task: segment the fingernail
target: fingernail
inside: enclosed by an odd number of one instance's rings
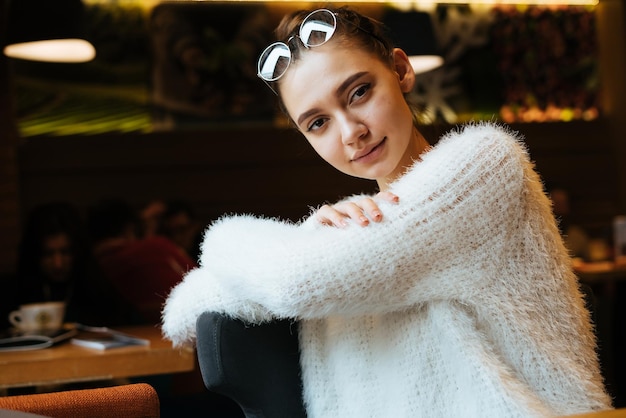
[[[370,223],[369,222],[369,219],[367,217],[363,216],[362,216],[358,219],[360,219],[361,223],[366,224]]]
[[[373,218],[376,220],[381,219],[382,217],[382,213],[379,211],[374,211],[372,214]]]

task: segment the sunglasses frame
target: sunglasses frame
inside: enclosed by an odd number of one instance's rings
[[[333,36],[337,28],[337,14],[327,9],[322,8],[310,12],[302,21],[299,26],[298,33],[290,37],[286,42],[278,41],[271,44],[263,50],[257,63],[257,76],[262,79],[269,88],[277,95],[278,95],[277,91],[268,83],[276,81],[282,77],[286,72],[291,63],[292,55],[291,49],[289,45],[295,38],[299,38],[303,45],[307,49],[323,45],[329,41]],[[320,43],[312,45],[304,41],[304,39],[308,39],[310,36],[303,36],[303,30],[309,18],[314,15],[321,12],[325,12],[332,17],[333,26],[331,31],[328,32],[324,41]],[[262,58],[269,56],[272,51],[276,50],[280,46],[282,51],[286,51],[289,55],[280,55],[283,56],[288,57],[289,60],[283,72],[276,77],[270,78],[263,76],[262,67],[262,59],[264,65],[268,60]]]
[[[285,42],[278,41],[271,44],[263,50],[257,63],[257,76],[262,79],[274,94],[278,96],[277,91],[268,83],[278,81],[286,72],[291,63],[292,55],[289,44],[295,37],[299,38],[306,49],[323,45],[331,39],[335,33],[337,28],[337,19],[340,19],[352,25],[359,30],[374,38],[384,46],[387,47],[387,43],[377,35],[363,28],[359,24],[343,18],[337,13],[325,8],[320,8],[309,13],[302,21],[298,30],[298,34],[292,36]],[[323,42],[313,45],[309,45],[302,40],[302,29],[303,25],[310,17],[319,12],[325,12],[333,17],[333,29]],[[265,78],[261,73],[261,60],[269,50],[281,44],[289,53],[289,61],[283,72],[279,76],[272,78]]]

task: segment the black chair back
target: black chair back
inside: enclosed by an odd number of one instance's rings
[[[258,325],[251,325],[218,313],[206,312],[199,317],[197,323],[197,352],[199,365],[205,386],[210,390],[223,395],[235,401],[242,409],[247,418],[305,418],[306,414],[302,398],[302,387],[300,371],[297,323],[285,320]]]

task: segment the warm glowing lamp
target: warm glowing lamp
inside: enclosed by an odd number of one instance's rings
[[[392,39],[396,47],[403,49],[409,57],[409,60],[416,74],[428,72],[443,65],[444,59],[440,54],[430,16],[428,13],[419,11],[404,11],[393,9],[388,9],[383,16],[383,21],[389,30]]]
[[[3,51],[6,56],[13,58],[36,61],[74,63],[86,62],[92,60],[95,56],[95,49],[92,44],[82,38],[83,13],[84,7],[81,0],[8,0],[7,6],[7,43]]]

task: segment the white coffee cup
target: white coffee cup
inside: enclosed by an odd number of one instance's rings
[[[44,302],[42,303],[36,303],[21,305],[19,310],[13,311],[9,314],[9,320],[13,326],[22,332],[31,332],[43,330],[52,330],[59,329],[63,326],[63,322],[66,306],[64,302]]]

